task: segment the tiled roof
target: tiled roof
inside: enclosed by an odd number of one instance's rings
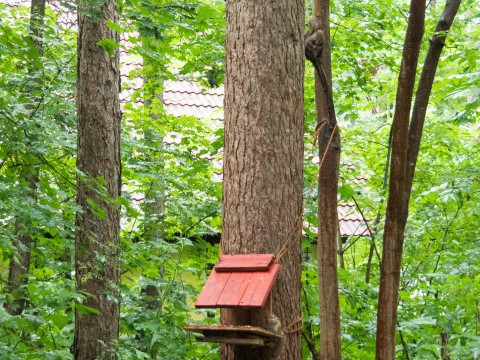
[[[355,209],[355,203],[340,203],[338,206],[338,211],[340,231],[342,236],[363,235],[368,235],[369,233],[360,213]]]
[[[223,87],[215,89],[209,89],[202,87],[198,84],[182,80],[184,81],[168,81],[164,83],[164,89],[163,100],[167,112],[175,116],[185,115],[200,118],[210,117],[219,120],[223,120],[223,111],[219,110],[223,107]]]
[[[164,101],[167,111],[174,116],[189,115],[199,118],[210,117],[223,121],[223,86],[215,89],[206,89],[197,84],[183,80],[179,81],[171,81],[165,83]],[[361,216],[355,208],[354,203],[340,203],[338,208],[340,232],[342,236],[368,235],[368,230]]]

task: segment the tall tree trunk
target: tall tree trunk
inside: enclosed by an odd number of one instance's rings
[[[227,19],[226,40],[225,123],[225,139],[223,197],[222,251],[227,254],[240,253],[278,253],[288,241],[292,245],[279,260],[281,267],[280,273],[272,292],[273,299],[271,309],[280,319],[286,334],[284,345],[278,359],[301,359],[301,311],[300,300],[302,199],[303,179],[303,136],[304,104],[303,100],[304,50],[303,46],[304,12],[303,0],[254,3],[247,0],[228,0],[226,6]],[[228,345],[222,347],[222,359],[274,359],[277,355],[270,349]],[[221,318],[223,324],[247,324],[264,326],[264,314],[241,312],[224,309]]]
[[[427,107],[440,55],[445,43],[446,34],[450,28],[457,13],[461,0],[446,0],[444,11],[438,22],[427,53],[417,91],[411,121],[409,126],[409,117],[419,49],[424,26],[425,4],[424,0],[417,2],[413,0],[411,4],[411,10],[407,32],[397,94],[397,100],[393,126],[392,159],[392,166],[384,236],[384,243],[380,283],[379,304],[377,319],[377,359],[395,359],[395,334],[397,318],[397,311],[398,293],[403,245],[403,236],[406,226],[408,215],[408,204],[410,199],[416,164],[418,156]]]
[[[314,5],[315,18],[320,19],[324,42],[321,60],[321,68],[326,78],[322,80],[321,72],[317,71],[315,78],[315,93],[317,116],[317,126],[320,130],[318,136],[320,162],[319,167],[318,198],[318,243],[317,247],[319,290],[320,324],[320,359],[325,360],[341,359],[340,313],[339,308],[337,258],[338,197],[338,184],[341,146],[340,135],[333,106],[331,60],[329,15],[330,11],[328,0],[315,0]]]
[[[118,300],[119,268],[119,230],[120,214],[116,199],[121,193],[120,132],[121,113],[119,99],[120,82],[119,69],[119,52],[118,47],[110,54],[97,43],[102,40],[111,39],[118,43],[120,35],[109,28],[107,22],[118,23],[117,3],[113,0],[106,0],[101,7],[82,6],[78,16],[79,31],[78,42],[77,114],[78,118],[78,150],[77,167],[80,173],[77,180],[77,203],[81,210],[76,215],[75,263],[77,291],[87,294],[84,305],[96,310],[90,313],[75,311],[75,333],[73,350],[75,359],[112,359],[116,358],[112,342],[118,338],[119,326],[119,304]]]
[[[412,0],[410,6],[410,13],[403,51],[403,55],[398,82],[395,111],[392,128],[392,156],[390,177],[389,192],[384,232],[384,238],[380,280],[377,321],[376,358],[380,360],[393,360],[395,356],[395,340],[397,317],[398,292],[405,226],[404,221],[407,212],[406,189],[406,176],[408,133],[409,118],[414,87],[416,71],[420,47],[424,31],[425,5],[425,0]]]
[[[15,231],[17,235],[15,247],[18,257],[18,262],[12,257],[9,263],[8,284],[8,288],[14,299],[12,302],[7,303],[7,309],[10,314],[15,315],[21,314],[25,308],[27,304],[22,286],[26,284],[28,280],[27,276],[29,271],[30,263],[30,254],[32,239],[31,235],[25,228],[22,223],[22,215],[16,218],[15,227]],[[45,0],[32,0],[31,4],[30,25],[30,39],[40,58],[43,54],[43,41],[45,10]],[[28,153],[25,156],[26,165],[21,170],[21,177],[27,182],[29,189],[29,196],[36,202],[36,193],[38,178],[38,170],[32,166],[27,165],[29,162],[34,160],[32,155]],[[29,75],[34,77],[38,81],[33,81],[36,85],[26,90],[31,92],[34,101],[42,101],[36,98],[35,93],[41,91],[41,80],[38,73],[38,59],[32,58],[29,70]]]

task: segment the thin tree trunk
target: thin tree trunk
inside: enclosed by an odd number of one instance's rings
[[[375,234],[377,231],[379,223],[380,225],[381,213],[381,209],[379,208],[371,230],[369,230],[371,241],[367,263],[366,268],[365,283],[369,284],[371,273],[371,268],[373,257],[374,252],[376,252],[381,266],[381,259],[378,253],[377,248],[375,242]],[[389,171],[391,158],[392,142],[392,134],[393,126],[390,127],[386,161],[382,187],[383,192],[387,188]],[[382,198],[381,202],[382,206],[384,201]]]
[[[302,334],[305,340],[310,351],[312,360],[320,360],[320,356],[318,351],[315,346],[314,336],[311,324],[306,324],[302,330]],[[305,291],[305,287],[301,287],[304,295],[305,301],[306,314],[309,318],[311,316],[310,305],[309,305],[307,292]]]
[[[8,284],[8,288],[14,299],[13,301],[6,304],[7,310],[11,315],[17,315],[22,313],[27,304],[22,286],[28,283],[28,275],[30,264],[30,253],[32,241],[31,234],[23,227],[21,216],[15,220],[15,231],[17,235],[15,247],[18,257],[18,261],[12,257],[9,263]],[[31,4],[30,25],[30,39],[39,56],[43,56],[43,41],[45,10],[45,0],[32,0]],[[38,178],[38,169],[28,165],[28,162],[32,160],[33,156],[28,153],[25,156],[27,164],[21,171],[23,179],[27,182],[29,190],[28,195],[36,202],[36,194]],[[26,91],[32,92],[32,97],[36,99],[34,93],[41,90],[41,80],[38,73],[37,59],[31,59],[31,65],[29,69],[29,75],[34,76],[36,85]]]
[[[338,262],[338,266],[343,269],[345,269],[344,254],[342,238],[341,234],[339,221],[338,218],[338,214],[337,216],[337,246]]]
[[[159,104],[163,104],[163,93],[157,93],[153,95],[148,93],[144,103],[149,115],[149,121],[144,128],[145,140],[148,149],[145,153],[145,157],[147,162],[155,163],[152,168],[158,172],[158,177],[152,181],[150,186],[145,194],[144,215],[144,237],[147,242],[152,242],[159,241],[163,235],[161,229],[160,222],[162,221],[165,209],[165,185],[163,179],[164,173],[163,148],[163,139],[156,133],[154,123],[160,120],[157,112],[152,111],[153,100],[155,99]],[[161,308],[162,305],[160,297],[160,292],[157,286],[153,285],[148,285],[141,291],[147,296],[147,305],[150,309]],[[147,77],[144,82],[155,81],[156,85],[160,88],[162,87],[162,80],[158,76],[158,82]],[[160,265],[159,270],[160,277],[163,277],[164,267]],[[144,58],[144,67],[149,64],[148,58]]]
[[[278,253],[287,241],[291,241],[291,246],[279,260],[282,268],[273,290],[272,312],[280,319],[286,334],[284,344],[278,359],[301,359],[301,311],[300,300],[301,251],[300,244],[302,217],[303,161],[303,124],[304,116],[303,103],[304,50],[303,46],[304,14],[304,1],[253,2],[246,0],[227,0],[225,111],[225,136],[223,198],[222,251],[226,254],[241,253]],[[269,348],[252,348],[230,345],[222,346],[222,359],[275,359],[277,354]],[[222,324],[244,324],[265,326],[265,312],[236,311],[224,309],[221,316]]]
[[[447,32],[450,28],[462,0],[447,0],[444,11],[437,25],[428,50],[415,99],[411,122],[408,128],[408,123],[419,48],[420,37],[423,33],[425,5],[423,0],[417,4],[412,0],[411,11],[404,50],[404,55],[397,93],[397,106],[394,119],[393,138],[392,168],[386,219],[379,300],[379,308],[377,316],[377,359],[394,359],[395,353],[395,326],[397,319],[397,312],[398,292],[403,244],[403,236],[408,216],[408,208],[426,113],[428,103],[436,70]],[[402,88],[402,78],[405,82]]]
[[[448,342],[448,334],[446,333],[441,333],[439,337],[440,346],[441,360],[450,360],[450,355],[449,357],[447,348]]]
[[[332,360],[341,359],[340,313],[338,291],[337,252],[338,202],[338,184],[340,157],[340,135],[333,106],[332,85],[329,13],[330,15],[329,0],[316,0],[314,4],[315,8],[315,18],[320,19],[324,42],[321,60],[321,69],[317,68],[315,79],[315,92],[317,116],[317,125],[321,129],[318,135],[320,164],[319,166],[318,201],[318,243],[317,247],[319,290],[320,324],[320,360]],[[322,81],[322,69],[325,77]]]
[[[73,350],[75,359],[116,359],[113,343],[118,337],[119,327],[119,305],[118,296],[119,274],[119,229],[120,217],[119,206],[115,200],[121,193],[120,132],[121,113],[119,99],[120,82],[119,69],[119,48],[115,48],[111,54],[97,44],[100,40],[109,39],[119,42],[119,34],[109,28],[107,22],[118,23],[117,3],[112,0],[106,0],[102,7],[92,7],[84,4],[79,12],[77,103],[78,129],[78,150],[77,167],[80,174],[77,180],[77,203],[81,210],[76,215],[75,264],[77,291],[86,294],[85,305],[96,310],[91,313],[80,312],[77,308],[75,315],[75,332]]]
[[[408,133],[408,126],[417,65],[420,47],[424,31],[425,5],[425,0],[412,0],[410,6],[410,13],[398,83],[395,112],[393,121],[392,136],[392,157],[388,200],[385,224],[383,248],[377,318],[376,360],[395,360],[395,342],[397,315],[398,292],[405,226],[404,221],[407,212],[406,189],[406,176]]]

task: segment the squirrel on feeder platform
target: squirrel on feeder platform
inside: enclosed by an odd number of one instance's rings
[[[275,314],[271,313],[267,315],[265,328],[269,331],[284,336],[283,327],[279,318]],[[273,358],[278,357],[281,353],[285,345],[285,338],[281,337],[283,338],[278,338],[273,341],[271,345]]]
[[[267,316],[266,323],[266,329],[272,332],[279,334],[279,333],[283,333],[283,330],[282,325],[280,320],[275,314],[271,313]]]

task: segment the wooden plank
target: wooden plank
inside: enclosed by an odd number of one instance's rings
[[[217,307],[217,301],[221,294],[231,275],[231,273],[218,273],[213,269],[197,300],[195,304],[195,308],[212,308]]]
[[[236,345],[259,346],[265,346],[265,343],[263,339],[255,338],[246,338],[224,337],[219,336],[211,337],[213,336],[205,337],[200,336],[196,337],[197,341],[204,342],[209,342],[229,344]]]
[[[252,278],[239,303],[239,306],[244,307],[254,307],[256,308],[264,306],[267,298],[277,277],[280,269],[280,264],[273,264],[267,272],[258,272],[253,274]]]
[[[284,336],[270,331],[260,327],[256,327],[247,325],[184,325],[183,328],[185,330],[194,332],[202,334],[206,336],[250,336],[254,335],[265,339],[276,338],[284,338]]]
[[[232,255],[222,255],[219,262],[215,267],[216,271],[221,272],[253,271],[267,271],[274,259],[274,254],[236,254]]]
[[[222,292],[217,301],[217,307],[233,307],[238,306],[241,300],[246,289],[250,283],[252,278],[256,274],[252,272],[233,272],[229,278]]]

